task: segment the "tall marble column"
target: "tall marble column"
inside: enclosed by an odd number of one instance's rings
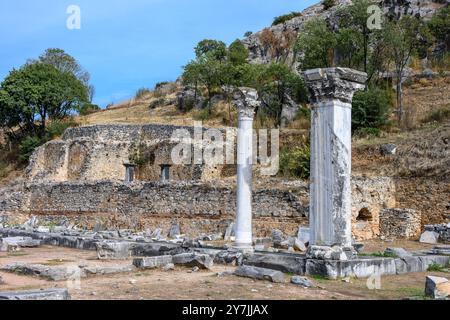
[[[305,71],[304,76],[311,95],[312,104],[311,121],[311,164],[310,187],[310,248],[309,253],[311,258],[322,258],[345,259],[354,254],[352,249],[351,222],[351,115],[352,99],[355,92],[364,88],[367,77],[365,73],[346,68],[326,68],[309,70]],[[328,250],[332,246],[335,250]]]
[[[246,88],[238,88],[233,95],[233,101],[238,110],[238,124],[237,147],[237,209],[235,229],[235,242],[233,248],[242,251],[253,251],[252,238],[252,176],[253,154],[253,122],[255,109],[259,106],[258,95],[256,89]]]

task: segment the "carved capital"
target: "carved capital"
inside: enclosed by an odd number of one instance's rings
[[[359,71],[347,68],[320,68],[318,69],[305,70],[304,75],[305,80],[311,95],[311,102],[315,103],[332,100],[339,100],[345,103],[351,103],[355,92],[364,88],[367,80],[367,74]]]
[[[258,99],[258,91],[252,88],[241,87],[236,89],[233,93],[233,103],[238,110],[238,115],[239,119],[246,118],[253,119],[256,108],[260,106],[261,102]]]

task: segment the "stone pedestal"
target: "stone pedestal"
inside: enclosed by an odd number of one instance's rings
[[[331,253],[333,259],[342,260],[354,254],[351,248],[351,188],[350,184],[351,172],[351,104],[354,92],[363,89],[367,77],[365,73],[345,68],[311,69],[305,72],[305,79],[311,94],[312,105],[311,148],[310,203],[310,224],[311,234],[309,256],[316,259],[322,257],[326,260]],[[334,247],[329,253],[326,248]]]
[[[238,110],[238,125],[237,148],[237,213],[236,218],[235,241],[233,248],[242,251],[253,251],[252,240],[252,176],[253,154],[253,121],[255,109],[259,106],[258,95],[256,90],[249,88],[240,88],[235,91],[233,96],[234,102]]]

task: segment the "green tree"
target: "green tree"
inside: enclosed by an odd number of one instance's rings
[[[372,88],[365,91],[358,91],[354,96],[352,103],[352,131],[354,132],[362,128],[379,128],[387,123],[390,109],[390,99],[386,91],[376,88]]]
[[[241,65],[246,63],[249,56],[249,52],[246,46],[240,40],[236,40],[229,46],[228,51],[228,60],[231,64],[236,65]]]
[[[330,30],[325,20],[317,18],[307,22],[303,31],[300,35],[295,46],[295,51],[298,52],[300,68],[305,69],[324,67],[328,67],[332,66],[333,62],[334,49],[336,46],[337,42],[335,34]]]
[[[90,81],[90,76],[89,72],[84,69],[76,59],[61,49],[55,48],[49,48],[35,60],[30,60],[29,63],[34,63],[38,62],[46,64],[50,64],[60,71],[64,73],[71,73],[86,86],[88,93],[89,97],[89,101],[92,102],[93,97],[95,93],[95,87],[89,83]]]
[[[436,39],[438,41],[444,44],[446,51],[450,51],[450,7],[446,6],[448,7],[443,8],[436,12],[428,23],[428,27],[432,34]]]
[[[88,94],[85,85],[71,73],[67,72],[62,72],[51,65],[42,63],[28,63],[18,70],[11,71],[0,86],[0,125],[9,128],[11,132],[17,127],[21,128],[23,132],[30,134],[35,134],[41,138],[45,135],[46,124],[48,119],[61,119],[65,117],[73,110],[78,110],[82,105],[88,101]]]
[[[227,48],[225,43],[221,41],[215,40],[206,39],[199,42],[195,48],[195,52],[197,59],[218,60],[222,61],[226,59],[227,55]]]
[[[417,48],[420,44],[420,40],[418,36],[420,33],[420,23],[417,18],[409,16],[405,16],[397,21],[390,21],[384,24],[384,30],[383,41],[386,47],[387,60],[393,65],[396,81],[396,100],[397,116],[399,124],[402,120],[404,111],[403,102],[403,83],[405,76],[404,72],[409,63],[412,56]]]

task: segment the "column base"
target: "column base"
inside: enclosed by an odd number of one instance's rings
[[[241,252],[244,254],[250,254],[254,253],[254,246],[253,248],[252,244],[243,244],[235,243],[227,250],[235,252]]]
[[[357,257],[357,252],[352,246],[348,247],[344,246],[324,246],[312,245],[308,247],[306,255],[308,259],[327,260],[335,260],[344,261],[351,260]]]

